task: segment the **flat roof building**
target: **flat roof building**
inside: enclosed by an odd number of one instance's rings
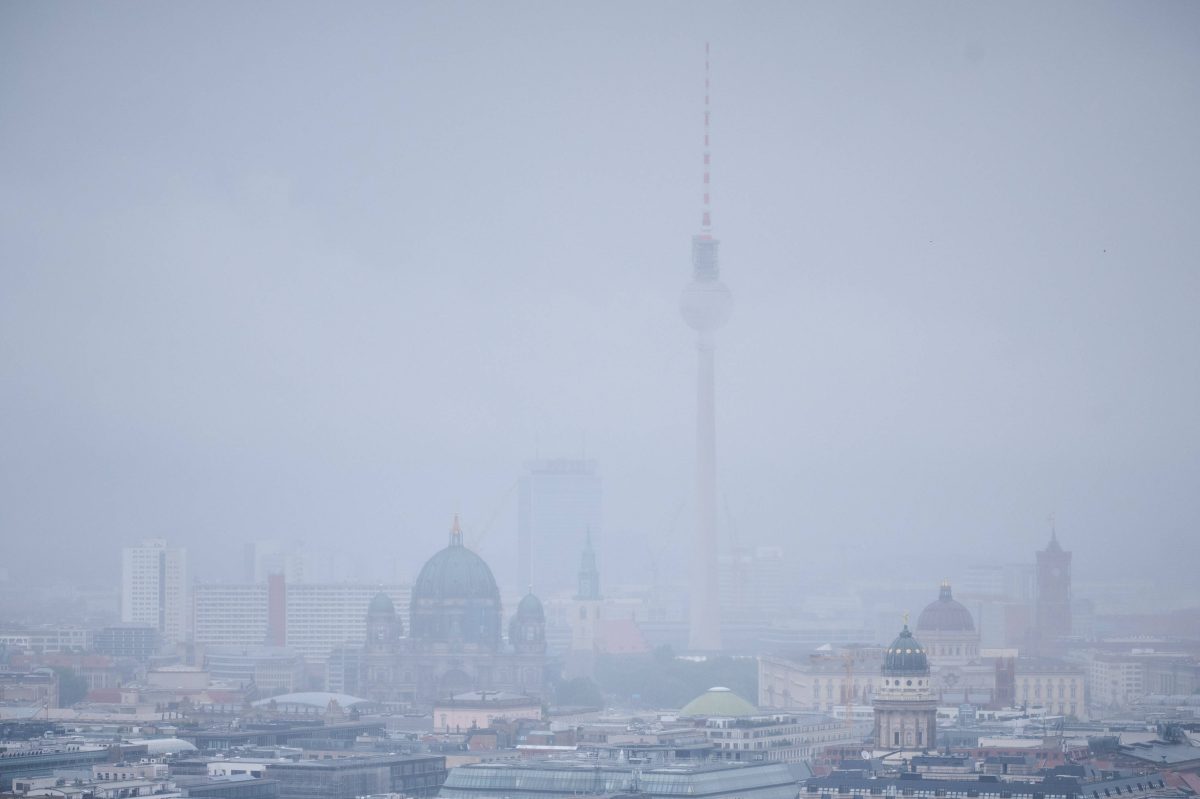
[[[737,797],[741,799],[796,799],[799,784],[785,763],[679,763],[646,769],[638,764],[589,760],[544,760],[509,763],[481,763],[462,766],[451,771],[439,795],[441,799],[561,799],[576,796],[596,796],[633,791],[645,799],[673,799],[677,797]]]
[[[398,793],[408,797],[434,797],[446,779],[445,757],[438,755],[362,755],[330,759],[268,762],[265,776],[280,783],[280,799],[351,799],[372,794]]]

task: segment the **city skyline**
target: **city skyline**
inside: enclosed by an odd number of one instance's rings
[[[48,542],[64,572],[83,579],[97,566],[80,543],[166,537],[189,547],[195,570],[215,572],[245,539],[337,540],[358,551],[403,553],[436,545],[448,511],[461,511],[500,573],[518,522],[510,487],[531,455],[595,458],[605,469],[605,557],[633,550],[609,579],[647,581],[651,561],[666,573],[690,534],[693,341],[675,317],[681,251],[694,226],[698,51],[711,37],[722,110],[713,120],[724,255],[737,265],[738,322],[722,340],[720,508],[744,541],[796,550],[840,577],[886,568],[916,535],[930,542],[932,577],[967,558],[995,559],[1042,544],[1047,513],[1076,541],[1075,569],[1102,579],[1155,568],[1182,571],[1197,515],[1197,382],[1189,364],[1196,339],[1194,269],[1196,56],[1177,24],[1106,5],[1079,36],[1071,10],[1040,8],[1018,21],[998,9],[880,11],[848,28],[833,9],[735,15],[706,4],[686,15],[667,3],[626,28],[606,11],[561,9],[532,17],[487,11],[459,20],[432,9],[381,9],[391,27],[308,8],[293,21],[339,31],[328,51],[376,59],[310,62],[300,39],[274,37],[274,15],[253,10],[233,32],[189,8],[84,10],[77,29],[54,6],[6,9],[4,107],[22,123],[4,127],[5,176],[2,422],[10,453],[0,486],[7,563],[31,562]],[[200,31],[229,37],[223,56],[205,50],[186,66],[169,59]],[[532,31],[519,58],[496,32]],[[570,132],[564,150],[549,146],[552,131]],[[615,28],[627,34],[618,53],[607,45]]]

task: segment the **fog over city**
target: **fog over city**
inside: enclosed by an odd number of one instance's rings
[[[779,546],[798,584],[934,585],[977,564],[1030,561],[1052,533],[1073,553],[1076,583],[1160,580],[1192,592],[1200,517],[1200,5],[1193,3],[7,3],[0,6],[0,565],[8,582],[116,587],[123,548],[153,537],[187,549],[196,581],[240,581],[246,542],[272,539],[302,551],[327,580],[411,582],[460,516],[466,542],[490,564],[506,596],[522,593],[517,559],[520,477],[534,459],[593,460],[602,485],[602,520],[592,532],[605,586],[664,581],[685,589],[696,526],[696,335],[680,318],[680,295],[692,277],[692,236],[701,231],[705,43],[711,48],[711,223],[734,313],[715,338],[718,548]],[[533,588],[571,589],[586,530],[534,543]]]

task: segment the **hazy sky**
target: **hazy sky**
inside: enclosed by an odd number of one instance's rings
[[[1192,2],[1102,3],[6,3],[0,18],[0,565],[64,563],[72,575],[117,568],[117,548],[154,534],[189,545],[201,576],[236,575],[245,538],[334,541],[407,578],[441,545],[454,511],[504,580],[514,572],[515,481],[525,458],[588,453],[605,476],[604,578],[617,580],[624,564],[669,559],[690,535],[695,351],[677,307],[699,218],[703,46],[712,41],[714,220],[736,309],[717,346],[721,501],[742,540],[782,544],[821,574],[869,576],[902,559],[906,575],[937,580],[981,559],[1022,560],[1046,541],[1051,511],[1080,576],[1194,576],[1200,512],[1200,5]]]

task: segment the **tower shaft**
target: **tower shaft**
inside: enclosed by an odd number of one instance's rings
[[[697,343],[698,357],[696,451],[696,538],[693,545],[689,635],[689,649],[696,651],[715,651],[721,649],[720,614],[718,599],[717,542],[715,384],[715,337],[711,331],[699,331]]]

